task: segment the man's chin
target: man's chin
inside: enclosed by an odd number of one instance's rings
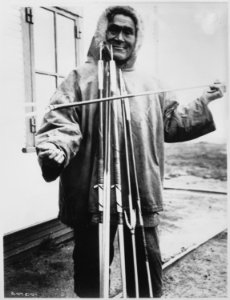
[[[127,56],[120,53],[118,53],[114,52],[113,57],[113,58],[116,62],[120,64],[124,63],[127,59]]]

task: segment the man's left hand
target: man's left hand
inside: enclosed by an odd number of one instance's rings
[[[218,99],[224,96],[225,86],[221,83],[218,81],[215,82],[209,86],[209,89],[204,91],[203,95],[204,101],[205,99],[206,104],[208,104],[214,100]]]

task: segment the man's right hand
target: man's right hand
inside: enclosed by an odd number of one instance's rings
[[[37,147],[38,153],[38,159],[45,165],[52,167],[56,166],[60,166],[64,161],[65,160],[65,156],[64,152],[55,146],[55,144],[51,143],[43,143]]]

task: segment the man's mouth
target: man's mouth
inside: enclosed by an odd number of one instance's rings
[[[120,52],[124,52],[127,50],[123,47],[119,46],[113,46],[113,50],[116,51]]]
[[[124,46],[118,45],[114,45],[113,43],[112,47],[113,45],[113,49],[120,50],[120,51],[125,50],[126,50],[126,47]]]

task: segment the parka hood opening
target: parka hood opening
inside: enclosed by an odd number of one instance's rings
[[[135,10],[135,9],[129,6],[110,6],[103,12],[98,21],[95,33],[92,39],[87,55],[89,60],[92,59],[96,62],[99,60],[100,50],[100,44],[106,42],[106,33],[110,19],[116,14],[124,14],[131,17],[134,21],[136,28],[136,41],[134,49],[131,55],[125,63],[121,65],[121,69],[128,69],[133,68],[136,61],[138,51],[142,45],[143,35],[143,23],[141,18]]]

